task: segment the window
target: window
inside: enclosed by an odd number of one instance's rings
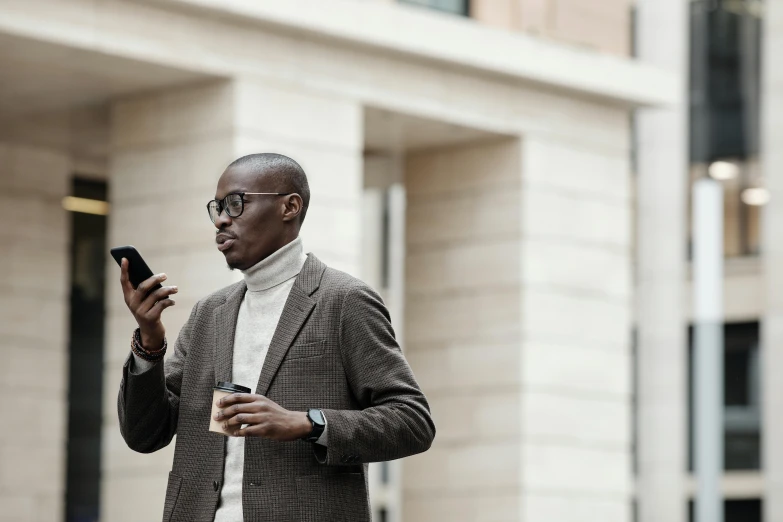
[[[403,4],[416,5],[436,10],[458,15],[469,16],[469,0],[399,0],[399,2]]]
[[[760,441],[761,419],[760,388],[759,343],[759,323],[744,323],[726,325],[724,364],[725,438],[725,468],[731,470],[760,469]]]
[[[759,0],[692,0],[691,4],[690,95],[690,147],[691,181],[708,175],[724,183],[724,218],[725,252],[726,257],[758,255],[760,249],[759,232],[760,208],[768,198],[758,163],[760,125],[759,121],[761,12]]]
[[[759,470],[761,466],[761,431],[759,322],[749,322],[747,323],[731,323],[724,325],[724,466],[726,470]],[[693,470],[693,332],[691,327],[689,334],[689,470]]]
[[[760,499],[740,499],[736,500],[724,500],[724,522],[762,522],[762,503]],[[695,520],[695,505],[693,501],[689,501],[689,521],[692,522]]]
[[[68,425],[65,518],[66,522],[94,522],[99,520],[100,505],[102,393],[104,350],[104,310],[107,219],[105,215],[73,211],[71,217],[70,311]],[[107,201],[107,186],[104,182],[75,178],[71,195],[87,200]]]

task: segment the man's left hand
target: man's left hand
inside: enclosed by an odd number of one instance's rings
[[[235,393],[221,398],[218,402],[219,411],[215,414],[215,420],[222,422],[223,429],[234,436],[245,437],[255,436],[278,441],[294,441],[309,435],[312,429],[312,425],[304,412],[295,412],[287,410],[264,396],[255,394]]]

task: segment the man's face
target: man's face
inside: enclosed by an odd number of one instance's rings
[[[224,255],[229,268],[245,270],[269,256],[282,246],[285,236],[284,215],[286,210],[284,197],[271,195],[255,195],[249,194],[244,197],[244,209],[238,217],[232,218],[223,210],[214,223],[217,230],[216,241],[219,249]],[[273,193],[282,192],[281,187],[272,186],[273,182],[272,177],[259,173],[250,172],[246,169],[234,167],[226,170],[219,180],[214,198],[220,200],[233,193],[269,192]]]

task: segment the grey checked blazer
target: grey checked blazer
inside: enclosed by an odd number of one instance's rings
[[[367,463],[397,459],[428,450],[436,433],[428,404],[396,342],[388,313],[379,296],[361,281],[327,266],[310,254],[290,293],[268,351],[255,392],[266,396],[289,410],[323,409],[328,422],[328,447],[298,441],[285,443],[256,438],[246,439],[242,498],[245,521],[319,521],[370,521],[367,482]],[[223,476],[226,437],[208,431],[213,386],[219,381],[231,381],[233,341],[239,307],[246,289],[244,280],[215,292],[197,303],[177,339],[173,353],[164,363],[138,374],[130,372],[130,356],[125,363],[118,398],[118,410],[121,432],[130,449],[148,454],[166,446],[177,434],[174,458],[166,493],[163,521],[213,522]]]

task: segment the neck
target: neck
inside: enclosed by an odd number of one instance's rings
[[[266,258],[246,270],[242,271],[248,290],[252,292],[266,290],[278,285],[298,275],[306,260],[301,239],[297,237],[277,250]]]

